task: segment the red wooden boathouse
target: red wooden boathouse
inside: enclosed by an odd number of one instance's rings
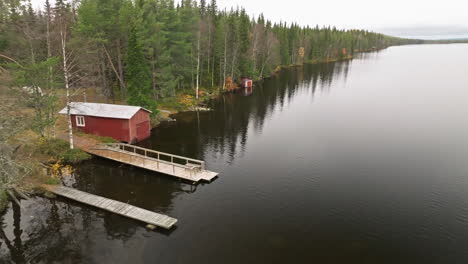
[[[71,102],[70,107],[71,118],[73,128],[89,134],[114,138],[115,140],[123,142],[132,143],[146,139],[150,136],[150,111],[141,107],[134,106],[94,103]],[[67,114],[67,107],[59,112],[61,114]]]

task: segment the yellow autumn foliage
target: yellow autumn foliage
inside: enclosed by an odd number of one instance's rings
[[[53,178],[59,179],[62,175],[63,174],[71,174],[74,172],[74,168],[72,166],[63,164],[62,160],[58,160],[52,165],[50,171]]]
[[[195,101],[193,96],[186,94],[182,94],[184,95],[180,95],[178,99],[178,102],[185,107],[188,108],[195,106]]]

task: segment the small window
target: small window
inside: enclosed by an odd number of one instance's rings
[[[78,127],[85,127],[85,120],[84,116],[76,116],[76,123]]]

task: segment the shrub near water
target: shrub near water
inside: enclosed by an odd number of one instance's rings
[[[69,149],[69,143],[63,140],[59,139],[40,139],[38,145],[38,151],[43,154],[50,156],[54,158],[59,158],[60,155]]]
[[[38,151],[43,154],[50,156],[57,160],[62,160],[67,163],[77,163],[91,158],[91,156],[85,152],[81,150],[77,149],[70,149],[67,141],[60,139],[50,139],[46,140],[42,139],[38,145]]]
[[[64,153],[62,155],[62,159],[64,162],[71,163],[77,163],[86,160],[90,159],[91,157],[89,154],[79,149],[69,149]]]

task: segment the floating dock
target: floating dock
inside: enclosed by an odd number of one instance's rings
[[[218,173],[206,170],[204,161],[193,159],[143,148],[123,143],[111,143],[107,144],[98,144],[89,148],[84,148],[84,150],[91,154],[116,161],[126,164],[161,173],[197,183],[201,181],[205,181],[210,182],[217,177]]]
[[[111,212],[119,215],[140,221],[150,225],[170,229],[176,224],[178,220],[174,218],[137,207],[124,203],[106,198],[84,192],[74,189],[62,186],[45,185],[44,188],[53,193],[60,196],[85,204]]]

